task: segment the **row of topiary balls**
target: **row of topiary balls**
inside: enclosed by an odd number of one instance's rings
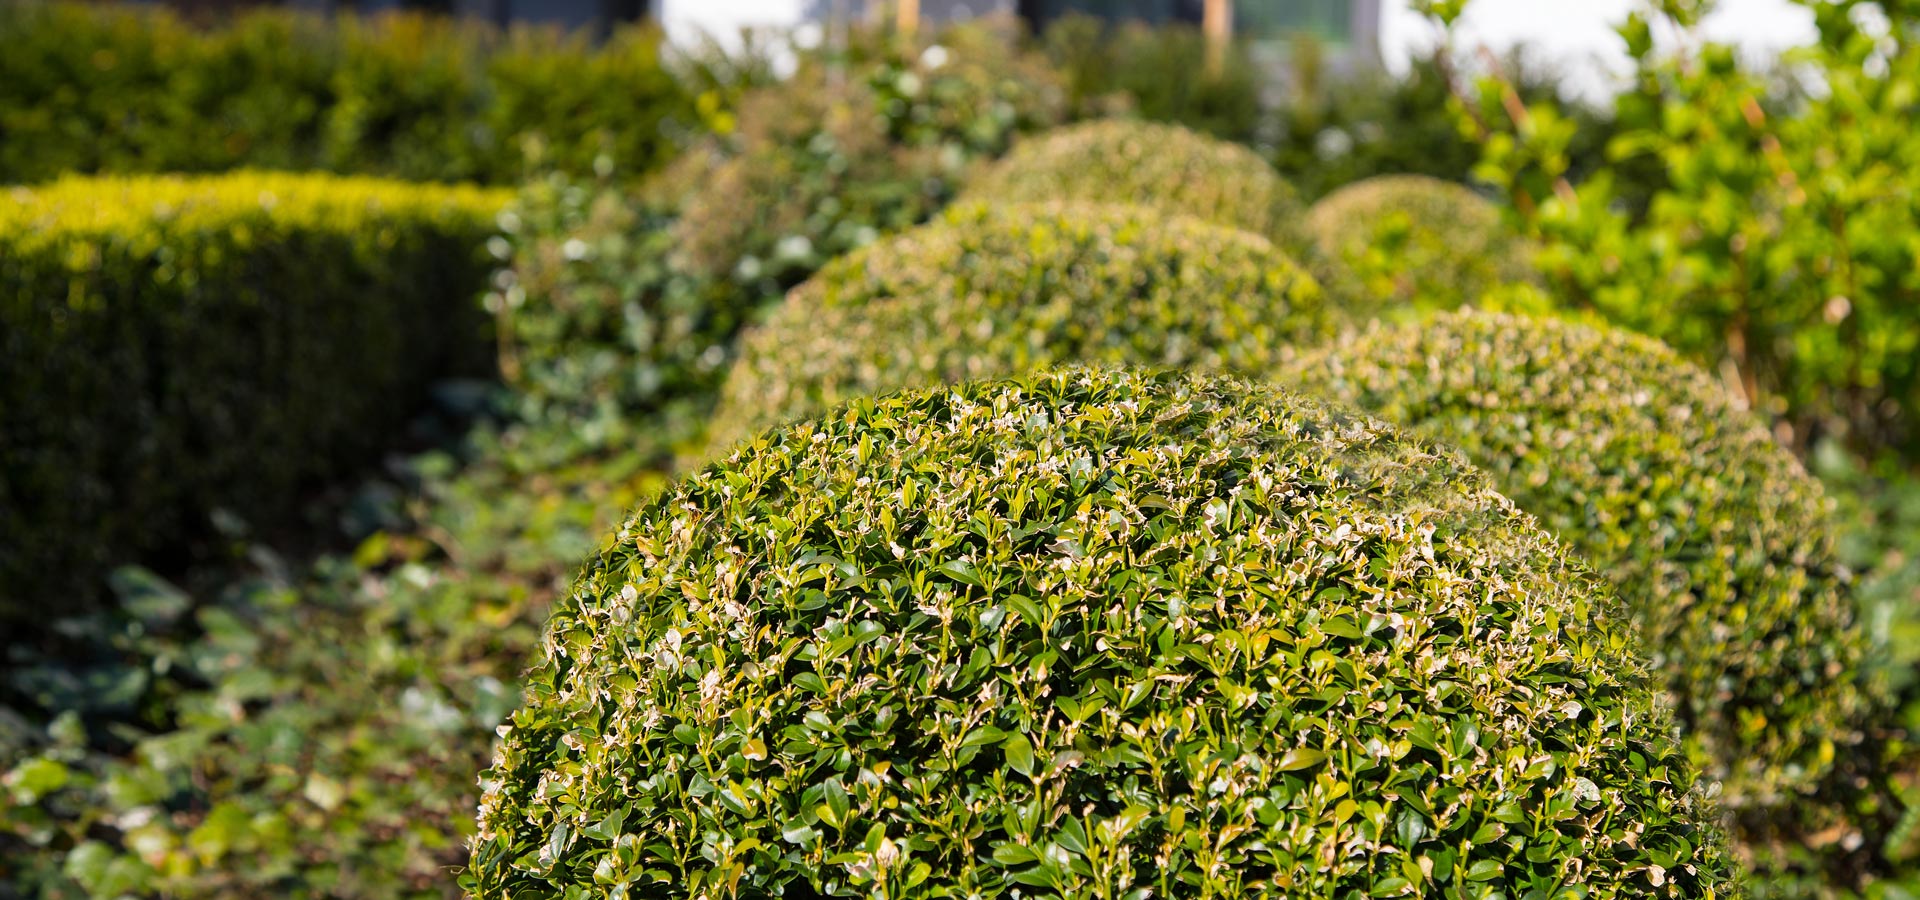
[[[1288,187],[1254,154],[1165,126],[1105,121],[1035,138],[983,174],[944,217],[833,261],[748,336],[713,427],[712,463],[628,519],[554,612],[527,694],[487,775],[472,876],[481,896],[1058,897],[1710,896],[1738,892],[1734,858],[1783,837],[1861,829],[1852,801],[1880,751],[1864,746],[1877,701],[1857,676],[1864,650],[1818,485],[1708,376],[1647,339],[1560,319],[1468,310],[1415,319],[1401,311],[1527,298],[1524,255],[1490,207],[1463,188],[1414,179],[1379,180],[1326,198],[1303,218]]]

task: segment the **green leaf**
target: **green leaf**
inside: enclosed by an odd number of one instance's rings
[[[1289,751],[1275,764],[1275,768],[1280,771],[1292,771],[1309,768],[1320,764],[1327,758],[1327,754],[1319,750],[1308,748],[1296,748]]]
[[[1033,747],[1026,735],[1021,733],[1013,733],[1002,745],[1009,766],[1022,775],[1030,777],[1034,770],[1035,759]]]
[[[66,786],[70,780],[70,772],[63,763],[43,757],[34,757],[23,762],[7,773],[0,781],[10,790],[15,802],[23,806],[30,806],[38,802],[41,798]]]
[[[1040,607],[1032,598],[1022,595],[1015,595],[1007,599],[1007,605],[1024,620],[1030,626],[1039,627],[1044,624],[1044,618]]]
[[[940,566],[939,571],[958,582],[972,586],[979,587],[982,583],[972,563],[965,560],[951,560]]]
[[[346,797],[345,787],[336,780],[320,772],[314,772],[309,775],[302,793],[306,798],[324,811],[332,812],[339,807]]]
[[[232,850],[242,845],[250,833],[250,818],[244,809],[234,802],[229,801],[218,804],[208,814],[204,821],[187,836],[187,844],[204,864],[211,865],[217,862]]]
[[[1410,810],[1405,810],[1400,814],[1395,830],[1402,848],[1412,848],[1427,836],[1428,830],[1427,824],[1423,816]]]
[[[837,776],[826,781],[823,790],[823,807],[827,812],[820,817],[836,828],[844,831],[850,822],[850,798]]]
[[[1503,874],[1504,868],[1498,860],[1484,859],[1474,862],[1469,868],[1465,876],[1468,881],[1489,881],[1499,877]]]
[[[62,864],[62,872],[85,889],[93,897],[118,897],[126,895],[143,895],[151,892],[150,880],[153,873],[152,869],[136,858],[117,854],[105,844],[97,841],[85,841],[68,852]]]
[[[1024,865],[1038,861],[1039,857],[1033,850],[1025,846],[1009,842],[1005,842],[995,846],[992,853],[992,858],[1001,865],[1010,867]]]
[[[595,824],[582,829],[581,834],[594,839],[610,841],[619,835],[628,812],[627,808],[622,807],[615,810]]]

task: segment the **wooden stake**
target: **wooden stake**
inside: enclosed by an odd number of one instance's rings
[[[920,0],[897,0],[896,15],[896,25],[901,34],[910,36],[916,32],[919,20],[920,8]]]
[[[1207,52],[1206,63],[1209,76],[1220,76],[1224,65],[1225,52],[1232,35],[1231,0],[1205,0],[1203,8],[1202,30],[1207,42]]]

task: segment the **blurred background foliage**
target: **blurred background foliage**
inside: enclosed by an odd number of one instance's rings
[[[714,113],[745,87],[771,78],[766,58],[721,59],[713,46],[666,57],[657,30],[645,25],[621,26],[603,41],[539,26],[502,29],[476,23],[404,13],[331,17],[263,7],[245,10],[207,28],[189,23],[166,8],[8,1],[0,6],[0,182],[31,182],[68,172],[198,172],[243,167],[323,170],[442,181],[515,182],[529,171],[522,138],[537,135],[548,149],[541,164],[585,173],[600,153],[614,154],[639,171],[659,167],[674,157],[683,141],[716,125]]]
[[[487,248],[496,266],[485,297],[497,383],[444,382],[375,467],[306,495],[294,538],[223,514],[207,523],[222,548],[208,564],[90,573],[110,607],[52,622],[50,638],[7,642],[0,702],[0,897],[452,897],[492,730],[519,701],[518,680],[547,606],[621,510],[656,491],[700,437],[739,331],[830,258],[937,214],[971,169],[1034,130],[1109,115],[1177,123],[1254,148],[1309,201],[1371,175],[1413,173],[1474,185],[1542,246],[1551,302],[1653,333],[1746,390],[1829,486],[1849,527],[1840,544],[1892,679],[1920,697],[1920,481],[1915,480],[1912,261],[1915,65],[1909,35],[1864,34],[1847,24],[1867,5],[1910,23],[1920,8],[1825,2],[1821,43],[1790,60],[1835,88],[1823,98],[1779,71],[1750,72],[1709,45],[1684,60],[1643,53],[1635,90],[1600,106],[1575,101],[1556,72],[1523,55],[1493,62],[1485,86],[1437,53],[1400,75],[1335,75],[1303,41],[1279,86],[1238,50],[1210,71],[1198,32],[1067,19],[1024,41],[977,27],[907,39],[877,31],[805,48],[780,39],[667,51],[654,29],[630,26],[599,40],[542,29],[497,29],[413,15],[332,18],[254,11],[206,28],[153,8],[0,1],[0,182],[40,182],[68,173],[306,169],[518,187]],[[1876,851],[1896,863],[1920,852],[1920,830],[1909,823]],[[1911,874],[1868,891],[1892,899],[1920,889]],[[1774,893],[1833,896],[1831,885],[1781,884]],[[1875,290],[1835,290],[1849,276]]]

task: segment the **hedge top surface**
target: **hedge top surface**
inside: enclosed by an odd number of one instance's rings
[[[629,518],[556,609],[527,693],[486,776],[472,870],[480,897],[558,896],[567,888],[681,896],[1144,897],[1548,896],[1577,883],[1588,897],[1702,897],[1727,888],[1723,850],[1612,617],[1610,595],[1461,459],[1400,438],[1380,424],[1230,376],[1075,369],[868,400],[744,446]]]
[[[1859,740],[1848,725],[1864,707],[1859,671],[1864,641],[1832,543],[1833,524],[1820,484],[1709,376],[1655,341],[1617,330],[1548,319],[1463,311],[1372,331],[1351,343],[1300,358],[1279,379],[1358,406],[1464,450],[1510,496],[1608,576],[1637,617],[1642,642],[1675,698],[1682,724],[1705,743],[1728,780],[1727,803],[1734,807],[1780,803],[1836,766],[1836,746]]]
[[[1227,370],[1260,374],[1302,346],[1331,337],[1337,327],[1312,277],[1263,237],[1139,207],[1072,204],[964,205],[950,209],[941,220],[889,238],[836,260],[792,292],[763,326],[744,338],[712,428],[712,449],[719,450],[764,428],[816,415],[852,397],[912,387],[1018,373],[1054,364],[1085,362]]]
[[[1391,175],[1365,179],[1336,190],[1313,205],[1305,215],[1305,231],[1318,252],[1328,288],[1357,314],[1371,315],[1457,307],[1507,283],[1535,281],[1527,243],[1510,232],[1493,204],[1464,186],[1422,175]]]
[[[997,202],[1065,201],[1138,204],[1168,215],[1185,215],[1279,239],[1293,235],[1303,207],[1294,189],[1260,156],[1242,145],[1210,138],[1177,125],[1124,120],[1103,120],[1060,128],[1016,144],[1006,156],[977,174],[962,193],[961,199]]]
[[[512,191],[463,185],[423,184],[372,177],[247,171],[215,175],[66,176],[43,185],[0,189],[0,239],[18,250],[96,240],[131,240],[162,227],[170,231],[229,230],[238,219],[269,221],[276,227],[352,231],[400,217],[490,222],[512,199]],[[245,243],[246,232],[230,235],[235,243]]]

